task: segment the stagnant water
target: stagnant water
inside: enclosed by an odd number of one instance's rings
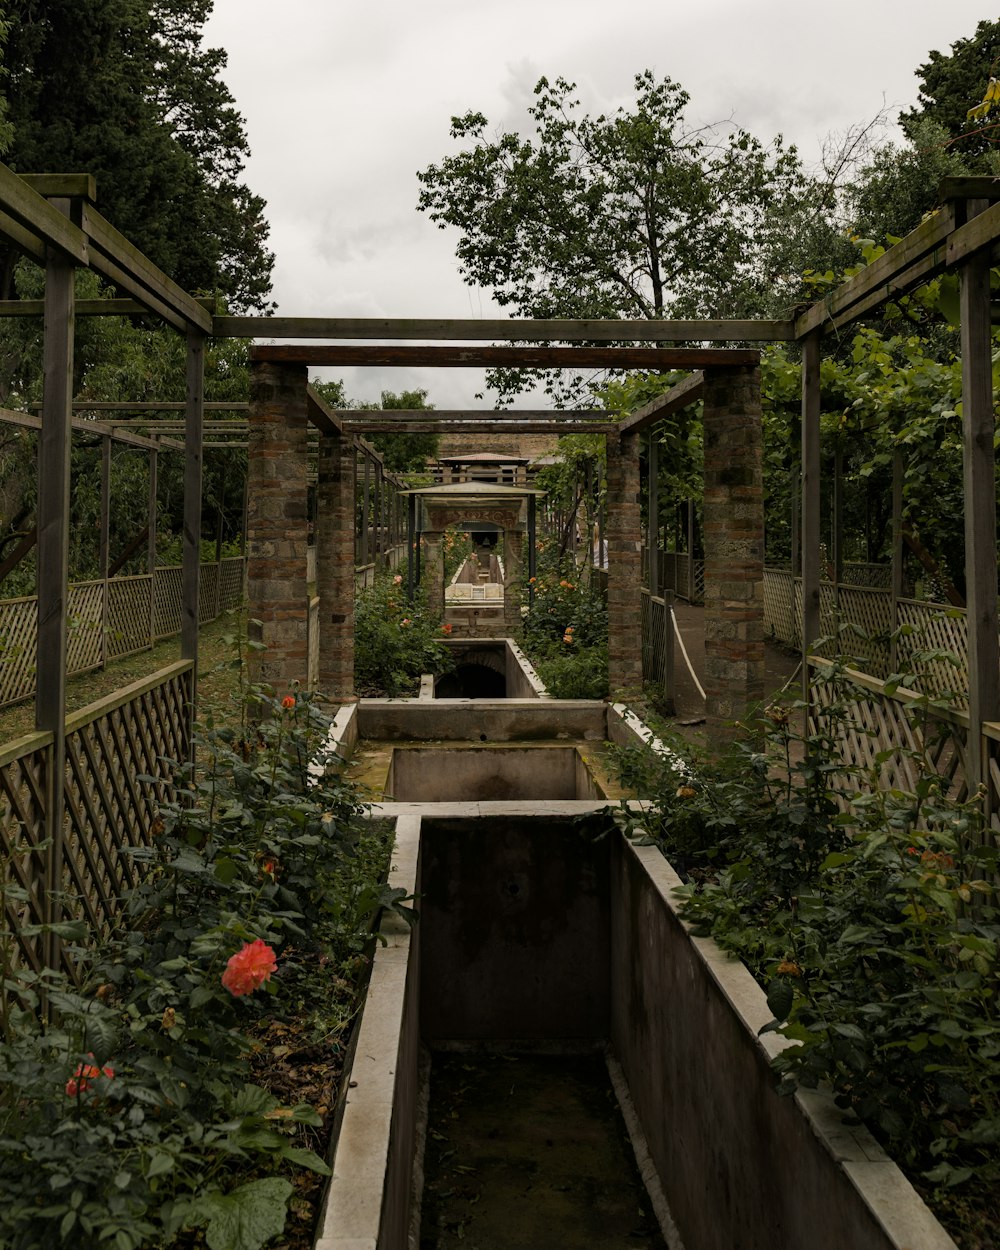
[[[435,1053],[432,1061],[420,1250],[616,1250],[666,1250],[635,1162],[627,1132],[602,1057]]]

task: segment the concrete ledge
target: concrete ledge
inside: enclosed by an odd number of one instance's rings
[[[770,1058],[791,1041],[757,1031],[772,1018],[763,991],[740,962],[723,952],[712,939],[692,937],[672,898],[679,879],[655,847],[639,847],[618,836],[612,861],[612,1045],[624,1071],[665,1191],[688,1250],[713,1250],[738,1243],[742,1250],[800,1249],[821,1250],[957,1250],[954,1243],[903,1175],[864,1128],[845,1124],[829,1093],[803,1090],[793,1099],[777,1095]]]
[[[520,700],[437,699],[433,700],[363,699],[358,706],[358,733],[361,738],[384,741],[405,740],[468,740],[501,742],[545,739],[584,740],[602,740],[606,739],[607,711],[605,703],[588,700],[547,700],[532,698]]]
[[[314,1250],[367,1250],[405,1246],[410,1217],[411,1165],[415,1142],[419,1027],[419,938],[416,929],[391,913],[384,918],[379,931],[385,944],[376,947],[368,989],[349,1078],[350,1088],[332,1162],[332,1173]],[[405,818],[398,821],[389,884],[415,895],[419,884],[420,819]]]

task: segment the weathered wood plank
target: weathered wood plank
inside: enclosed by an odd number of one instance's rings
[[[39,263],[44,263],[45,255],[45,245],[33,232],[6,213],[0,212],[0,235],[24,254]],[[39,306],[40,310],[36,315],[43,315],[44,305],[42,301],[30,301]],[[12,303],[19,303],[22,301],[8,301]]]
[[[949,266],[956,265],[984,250],[992,247],[1000,237],[1000,204],[995,203],[957,228],[949,238],[946,250],[946,259]]]
[[[529,420],[540,420],[552,423],[563,421],[568,423],[592,420],[607,421],[613,414],[609,410],[547,409],[513,409],[499,410],[477,409],[430,409],[326,409],[331,416],[342,421],[370,420],[384,424],[387,428],[394,427],[397,422],[421,419],[438,419],[454,423],[460,423],[468,420],[507,424],[513,422]]]
[[[759,351],[746,349],[614,347],[566,347],[478,346],[446,347],[421,346],[257,345],[251,349],[252,360],[329,366],[434,367],[616,368],[640,368],[665,371],[674,368],[741,367],[758,363]]]
[[[793,322],[773,320],[689,320],[441,319],[254,317],[216,316],[213,323],[214,337],[286,338],[344,340],[372,339],[407,340],[504,340],[522,342],[738,342],[783,341],[793,337]]]
[[[978,747],[982,722],[1000,720],[1000,649],[998,645],[996,501],[990,307],[990,267],[988,257],[980,256],[967,261],[960,272],[960,309],[962,368],[963,472],[965,504],[966,589],[969,663],[969,699],[970,741],[977,749],[969,749],[967,781],[972,792],[984,779],[982,754]]]
[[[50,203],[34,191],[6,165],[0,164],[0,210],[42,243],[55,247],[76,264],[85,265],[89,264],[89,251],[86,235],[55,205]]]
[[[0,582],[2,582],[6,577],[35,546],[37,539],[37,527],[33,527],[30,531],[25,534],[6,558],[0,564]]]
[[[82,216],[82,225],[90,241],[90,266],[127,289],[141,303],[157,312],[166,309],[175,323],[179,317],[183,328],[194,327],[206,332],[212,330],[212,316],[203,306],[146,257],[95,210],[86,207]]]
[[[343,426],[342,414],[332,409],[310,383],[307,387],[307,416],[310,422],[323,434],[338,434],[342,432]]]
[[[1000,179],[992,176],[956,176],[942,179],[938,187],[938,201],[978,199],[1000,200]]]
[[[77,300],[76,316],[126,316],[149,315],[149,309],[135,300],[118,298],[97,299]],[[43,312],[43,303],[38,300],[0,300],[0,316],[41,316]]]
[[[866,297],[886,287],[892,280],[930,252],[942,247],[955,228],[956,220],[956,207],[952,204],[939,210],[863,270],[842,284],[822,300],[814,304],[795,320],[795,337],[801,339],[837,315],[845,312]],[[892,293],[890,289],[884,298],[890,298]]]
[[[704,383],[703,374],[699,371],[679,383],[665,394],[651,401],[623,419],[620,427],[623,433],[636,433],[699,400],[702,395]]]
[[[96,203],[96,180],[93,175],[85,173],[53,173],[31,174],[20,173],[19,178],[38,194],[47,198],[66,198],[81,197],[92,203]]]
[[[169,446],[182,451],[183,445],[165,437],[161,442],[139,435],[116,430],[108,424],[74,417],[71,422],[73,431],[100,436],[107,436],[116,441],[138,448],[149,450],[162,446]],[[38,431],[42,429],[43,420],[41,416],[8,409],[0,409],[0,422]]]
[[[370,421],[359,415],[356,419],[343,422],[343,431],[355,434],[384,432],[388,428],[401,433],[486,434],[498,432],[498,423],[494,421],[467,421],[450,423],[425,417],[421,420],[412,419],[395,423],[390,427],[384,422]],[[589,433],[606,434],[619,431],[615,422],[550,422],[539,421],[505,422],[502,427],[504,433],[541,433],[561,435],[575,433]]]

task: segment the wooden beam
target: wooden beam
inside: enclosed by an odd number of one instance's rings
[[[146,545],[149,537],[149,528],[148,524],[130,540],[114,562],[109,564],[107,576],[113,578],[124,566],[142,547]]]
[[[251,360],[279,363],[296,363],[321,366],[440,367],[477,367],[572,368],[669,370],[673,368],[742,367],[759,363],[759,351],[747,349],[607,347],[560,347],[488,346],[442,347],[426,346],[337,346],[255,345],[251,350]]]
[[[953,204],[939,210],[863,270],[842,284],[822,300],[814,304],[795,321],[795,337],[801,339],[816,329],[824,328],[837,315],[846,312],[866,297],[882,290],[882,299],[892,298],[892,280],[932,252],[940,250],[940,257],[929,273],[945,264],[944,247],[956,224],[956,210]]]
[[[91,267],[125,289],[144,306],[165,316],[168,321],[185,329],[192,327],[209,333],[212,328],[212,316],[203,306],[147,258],[93,208],[85,207],[82,216],[82,226],[89,239]]]
[[[938,200],[943,203],[952,200],[985,199],[993,201],[1000,200],[1000,179],[992,176],[956,176],[942,179],[938,187]]]
[[[37,240],[57,249],[76,265],[88,265],[90,258],[86,234],[55,205],[36,193],[6,165],[0,164],[0,212],[11,218],[16,226],[26,230]],[[18,238],[12,238],[11,242],[18,243]]]
[[[793,337],[793,322],[772,320],[697,320],[521,319],[422,319],[259,317],[216,316],[213,321],[214,337],[351,340],[368,339],[403,340],[442,340],[585,343],[608,342],[737,342],[784,341]]]
[[[149,450],[163,446],[182,451],[184,445],[171,438],[155,440],[139,435],[115,430],[110,424],[73,417],[71,421],[71,427],[74,432],[91,434],[97,436],[109,436],[118,442],[137,448]],[[38,431],[43,428],[43,418],[36,414],[31,414],[8,409],[0,409],[0,422]]]
[[[538,420],[530,421],[506,422],[500,427],[497,422],[484,420],[448,423],[425,416],[422,420],[412,419],[389,426],[383,422],[366,420],[363,414],[358,414],[356,418],[343,422],[343,431],[356,434],[384,432],[388,429],[400,433],[476,434],[496,434],[501,427],[504,434],[540,433],[562,435],[582,433],[608,434],[619,430],[617,422],[559,422]]]
[[[0,235],[24,254],[39,263],[44,265],[45,257],[45,245],[32,231],[17,221],[7,213],[0,212]],[[44,309],[44,301],[31,301],[38,304]],[[9,301],[15,303],[21,301]]]
[[[949,238],[946,250],[946,258],[948,266],[957,265],[995,245],[1000,235],[1000,203],[996,203],[973,216],[963,225],[958,227]]]
[[[703,391],[704,379],[703,375],[699,370],[674,386],[670,391],[654,399],[623,419],[620,427],[623,433],[636,433],[701,399]]]
[[[341,415],[330,406],[315,389],[310,383],[307,387],[307,418],[323,435],[339,434],[343,432],[343,421]]]
[[[982,722],[1000,720],[1000,649],[998,645],[996,497],[994,440],[995,432],[992,374],[992,340],[990,318],[990,265],[987,257],[979,256],[967,261],[960,272],[960,313],[962,373],[963,475],[965,506],[965,528],[969,709],[969,741],[966,756],[966,779],[970,795],[988,778],[984,767]],[[972,201],[970,211],[984,203]]]
[[[452,423],[460,423],[466,421],[489,422],[494,425],[536,420],[552,423],[564,422],[569,424],[593,420],[606,422],[613,414],[608,410],[509,409],[505,410],[471,409],[327,409],[331,416],[345,422],[362,420],[380,423],[386,429],[394,428],[397,423],[415,420],[440,420]]]
[[[74,410],[111,412],[118,411],[140,412],[173,411],[184,412],[187,404],[183,401],[100,401],[74,400]],[[250,403],[243,401],[229,402],[221,401],[205,401],[204,411],[249,411]]]
[[[59,173],[23,174],[18,175],[33,191],[46,198],[82,198],[93,204],[96,200],[96,180],[94,176],[86,173]]]
[[[24,534],[11,552],[0,565],[0,583],[4,580],[34,547],[37,541],[37,527],[33,527],[30,531]]]
[[[821,413],[820,360],[821,334],[815,330],[803,342],[801,414],[802,464],[801,478],[802,644],[804,661],[820,634],[820,417]],[[803,699],[809,702],[809,665],[803,662]]]

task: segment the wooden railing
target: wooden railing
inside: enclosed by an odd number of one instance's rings
[[[0,886],[4,930],[14,938],[16,960],[38,970],[45,961],[45,940],[31,928],[63,920],[81,919],[95,937],[107,933],[119,919],[123,892],[135,883],[138,874],[128,848],[151,843],[158,805],[170,792],[172,781],[169,761],[182,761],[188,756],[193,663],[182,660],[67,717],[62,838],[53,840],[47,821],[46,775],[52,766],[52,734],[35,732],[0,748]],[[58,896],[48,888],[52,847],[61,842],[61,861],[53,878],[60,883]]]
[[[181,567],[157,568],[153,573],[70,585],[67,675],[74,675],[104,667],[108,662],[152,648],[155,643],[180,632],[182,583]],[[0,707],[31,697],[35,690],[37,609],[35,597],[0,601]],[[198,617],[203,624],[242,603],[245,561],[241,556],[201,565]]]

